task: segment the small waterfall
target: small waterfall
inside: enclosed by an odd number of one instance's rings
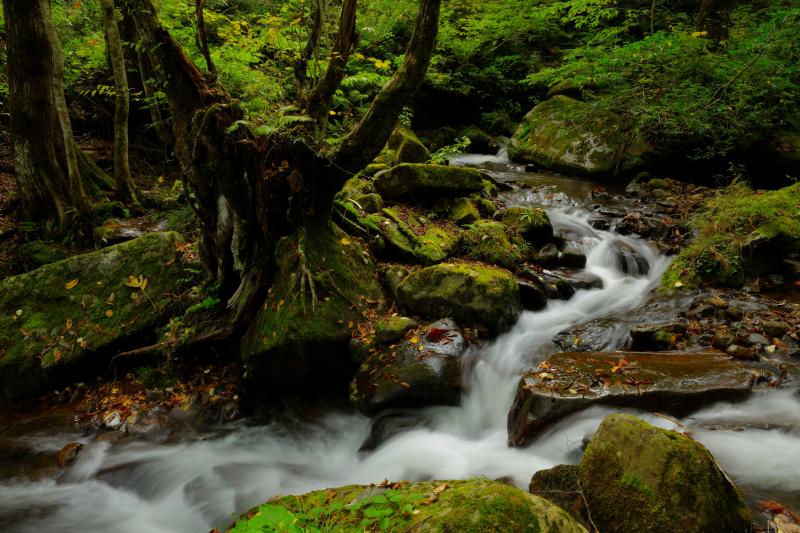
[[[479,476],[508,477],[524,488],[534,471],[580,460],[582,442],[611,410],[593,407],[563,420],[547,430],[529,447],[522,449],[507,447],[506,417],[521,373],[558,350],[551,340],[559,331],[594,319],[635,309],[644,304],[669,261],[643,241],[593,229],[588,223],[589,213],[580,207],[561,203],[548,209],[555,229],[587,254],[587,271],[603,280],[603,289],[579,290],[569,301],[553,301],[540,311],[523,313],[514,327],[472,355],[467,390],[459,407],[430,407],[419,411],[421,425],[395,436],[370,453],[358,451],[369,433],[370,421],[358,413],[329,411],[313,423],[250,425],[245,421],[233,425],[225,435],[214,435],[191,442],[158,444],[144,441],[125,441],[119,444],[88,443],[76,463],[61,479],[0,481],[0,521],[4,531],[23,532],[57,531],[90,533],[193,532],[226,527],[237,514],[277,494],[301,493],[319,488],[393,480],[453,479]],[[700,412],[685,421],[738,481],[789,491],[800,491],[800,408],[796,393],[782,391],[778,394],[758,396],[742,404],[717,406]],[[47,446],[55,449],[80,437],[73,435],[47,436]],[[752,428],[734,432],[749,420],[761,424],[767,414],[776,428]],[[647,420],[671,428],[672,422],[642,413]],[[716,423],[717,431],[706,429]],[[760,457],[754,466],[752,455]]]

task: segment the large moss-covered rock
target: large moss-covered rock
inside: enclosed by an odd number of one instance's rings
[[[508,417],[509,442],[513,445],[525,445],[549,425],[568,415],[590,406],[600,404],[662,411],[679,417],[710,402],[742,399],[749,395],[754,383],[753,366],[717,353],[685,353],[681,352],[629,353],[565,352],[554,356],[540,364],[536,370],[526,373],[520,380],[516,396]]]
[[[423,203],[431,203],[441,196],[456,197],[467,196],[472,193],[484,191],[484,181],[480,172],[475,169],[427,164],[401,164],[395,167],[377,174],[375,178],[375,186],[377,190],[385,199],[400,200],[411,200]]]
[[[369,215],[364,221],[367,230],[378,234],[383,240],[383,255],[392,258],[428,265],[443,261],[455,252],[460,241],[461,232],[456,228],[432,221],[413,209],[402,207],[384,208],[380,214]]]
[[[6,397],[18,397],[34,394],[59,381],[93,372],[104,362],[103,358],[133,339],[140,339],[152,333],[170,311],[176,311],[169,296],[178,292],[183,285],[193,282],[193,274],[186,272],[176,247],[183,246],[180,237],[174,232],[151,234],[114,246],[47,265],[26,274],[8,278],[0,282],[0,394]]]
[[[241,344],[242,357],[257,384],[265,389],[291,387],[309,376],[333,378],[347,368],[349,344],[354,326],[364,320],[364,314],[384,305],[384,293],[379,283],[376,266],[360,242],[347,236],[333,224],[318,222],[278,241],[275,253],[278,264],[276,280],[262,308],[243,336]]]
[[[488,220],[480,220],[468,226],[464,233],[463,240],[463,246],[467,257],[485,262],[503,266],[512,269],[522,264],[525,259],[525,243],[512,231],[502,223]]]
[[[501,220],[508,226],[515,229],[528,242],[535,245],[541,245],[553,241],[554,235],[553,228],[548,215],[543,209],[538,208],[516,207],[506,209],[499,213]]]
[[[751,530],[751,522],[741,494],[720,469],[709,452],[699,443],[678,433],[654,427],[630,415],[616,414],[605,418],[588,446],[579,471],[581,484],[593,522],[603,532],[610,533],[639,531],[660,532],[746,532]]]
[[[509,155],[513,161],[538,164],[545,168],[562,173],[592,176],[608,176],[631,172],[642,166],[651,149],[646,143],[632,134],[620,117],[612,113],[594,108],[588,104],[559,94],[539,104],[526,115],[509,143]]]
[[[520,310],[519,290],[514,276],[506,270],[497,267],[463,263],[444,263],[410,273],[397,287],[397,301],[413,314],[430,318],[445,316],[452,317],[461,324],[484,325],[495,331],[504,330],[512,324]]]
[[[429,159],[430,153],[413,131],[404,126],[397,126],[391,135],[387,143],[388,155],[390,165],[395,165],[403,163],[423,163]]]
[[[275,498],[268,503],[252,510],[240,519],[229,531],[235,533],[258,531],[276,531],[279,523],[292,524],[300,530],[324,529],[326,525],[335,524],[335,531],[376,531],[484,533],[506,531],[538,533],[586,533],[585,529],[564,511],[547,500],[526,493],[509,485],[482,479],[461,481],[435,481],[410,484],[406,483],[392,484],[386,487],[354,485],[312,492],[304,495]],[[310,509],[318,511],[309,514]]]
[[[462,330],[451,319],[444,319],[418,329],[396,344],[380,347],[369,354],[359,369],[350,385],[350,400],[361,412],[370,415],[391,407],[413,407],[439,404],[456,405],[460,399],[462,383],[462,373],[461,358],[468,345]]]

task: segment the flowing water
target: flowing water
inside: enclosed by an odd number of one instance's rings
[[[595,230],[587,224],[589,213],[579,202],[592,189],[583,182],[569,183],[565,191],[520,189],[505,194],[510,203],[545,203],[556,230],[569,236],[587,255],[587,270],[603,280],[603,289],[581,290],[568,301],[554,301],[541,311],[523,313],[514,327],[487,346],[469,355],[467,390],[459,407],[434,407],[421,410],[419,426],[395,436],[371,452],[358,451],[370,431],[370,419],[351,411],[331,408],[299,423],[275,422],[263,426],[247,420],[184,442],[162,444],[132,439],[113,444],[69,434],[20,436],[18,440],[33,451],[52,452],[77,439],[86,444],[74,465],[57,477],[0,480],[0,530],[19,532],[200,532],[230,524],[233,516],[277,494],[299,493],[325,487],[390,480],[456,479],[479,476],[508,478],[525,488],[534,471],[580,460],[584,438],[591,434],[610,409],[593,407],[559,422],[524,449],[507,447],[506,417],[521,373],[558,350],[551,340],[556,333],[580,323],[637,309],[645,303],[669,261],[641,240]],[[730,475],[756,495],[782,495],[791,500],[800,492],[800,402],[795,391],[783,390],[760,394],[745,403],[713,405],[682,421],[699,441],[708,446]],[[647,275],[621,273],[613,243],[621,240],[645,258],[650,267]],[[520,173],[512,168],[498,175],[544,185],[559,182],[547,176]],[[676,424],[646,413],[637,413],[652,423],[673,429]],[[460,163],[504,162],[500,159],[467,156]],[[609,339],[609,348],[620,347],[625,339]]]

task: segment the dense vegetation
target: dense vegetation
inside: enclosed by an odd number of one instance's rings
[[[610,109],[623,115],[668,157],[682,153],[693,159],[715,159],[744,151],[779,130],[797,128],[800,66],[800,8],[790,1],[742,3],[732,11],[729,30],[721,41],[710,37],[708,30],[697,31],[696,14],[690,4],[636,2],[620,3],[604,0],[526,2],[517,0],[489,3],[462,0],[445,4],[437,50],[416,109],[405,116],[426,126],[474,123],[498,133],[511,134],[512,122],[549,93],[575,94],[592,103],[588,113]],[[241,101],[248,113],[247,120],[266,133],[286,128],[303,120],[294,106],[297,88],[293,74],[294,64],[307,39],[310,2],[256,2],[219,0],[207,2],[205,18],[211,42],[211,53],[223,87]],[[399,65],[412,28],[416,2],[371,2],[359,12],[360,44],[347,67],[347,76],[334,97],[327,141],[333,144],[364,112],[371,99]],[[71,100],[93,120],[106,120],[114,96],[106,56],[97,0],[57,1],[53,3],[54,20],[65,50],[65,84]],[[194,5],[176,0],[158,1],[162,21],[198,65],[204,62],[196,43]],[[164,94],[158,91],[149,99],[139,90],[132,95],[139,106],[164,105]],[[311,70],[323,71],[327,61],[322,57],[311,65]],[[8,92],[5,84],[0,82],[0,97]]]

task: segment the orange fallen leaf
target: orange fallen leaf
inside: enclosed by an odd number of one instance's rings
[[[55,350],[53,353],[53,357],[55,362],[59,362],[61,358],[62,354],[60,350]]]
[[[106,311],[105,315],[109,318],[113,317],[113,310],[110,309]]]
[[[70,290],[77,286],[79,282],[79,280],[78,279],[74,279],[69,281],[64,285],[65,289]]]
[[[761,501],[760,506],[761,508],[775,514],[779,514],[784,512],[784,506],[777,502],[773,500]]]

